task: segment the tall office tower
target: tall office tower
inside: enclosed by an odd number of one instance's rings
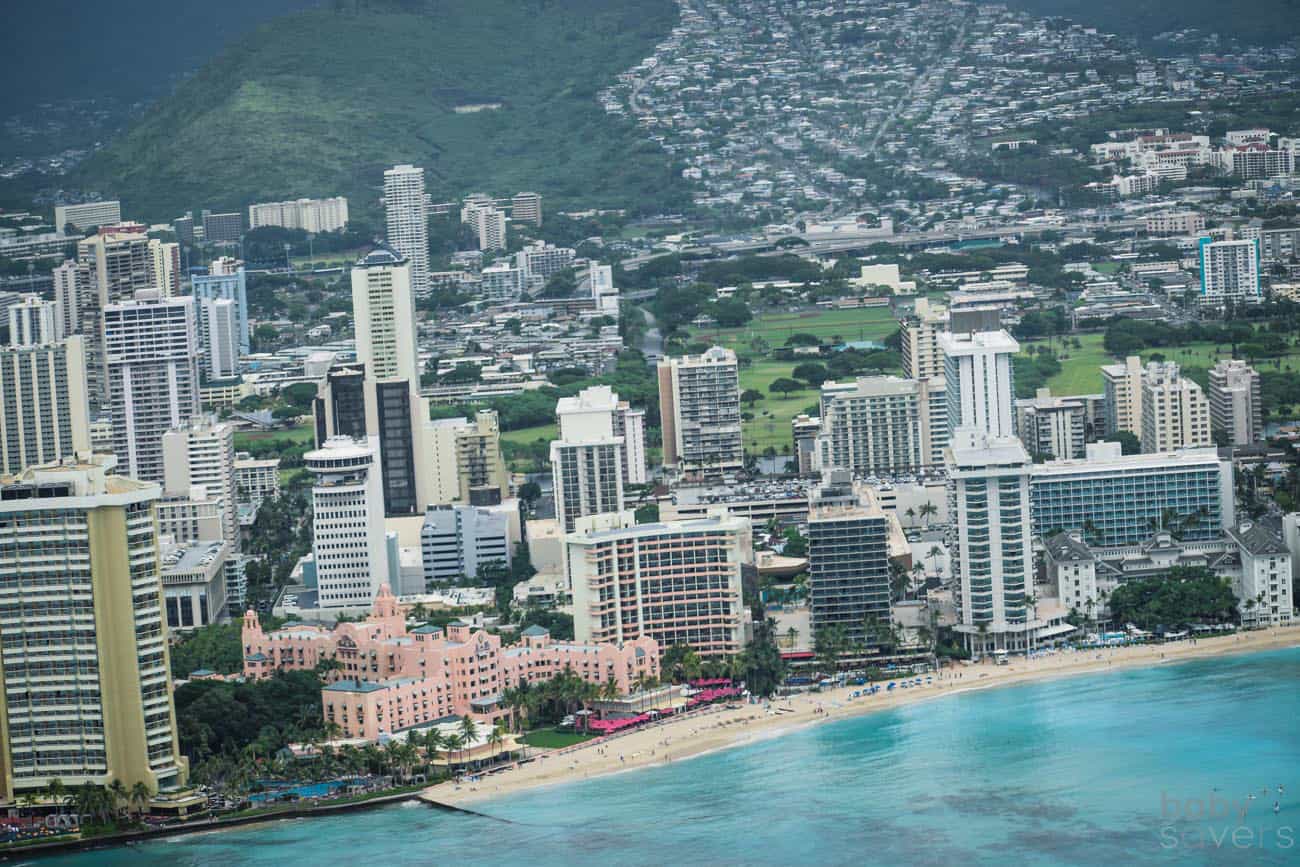
[[[1121,431],[1126,431],[1140,438],[1142,427],[1142,382],[1143,370],[1140,356],[1128,356],[1122,364],[1101,365],[1104,390],[1103,395],[1106,431],[1111,434]]]
[[[926,403],[922,382],[890,376],[858,377],[853,383],[824,383],[821,390],[821,433],[818,439],[818,465],[825,470],[838,468],[865,475],[886,475],[917,472],[927,461],[928,449],[924,441],[922,420]]]
[[[228,299],[203,301],[200,313],[204,334],[203,354],[205,358],[204,374],[206,379],[216,381],[233,378],[239,375],[239,333],[238,310],[234,302]]]
[[[854,484],[850,470],[838,469],[824,474],[823,484],[813,495],[808,516],[809,593],[812,630],[814,634],[830,627],[841,627],[851,640],[876,643],[875,623],[885,628],[892,623],[890,575],[888,552],[888,520],[868,487]]]
[[[899,321],[900,327],[903,369],[905,377],[913,379],[927,379],[944,375],[943,353],[939,343],[939,335],[948,330],[949,314],[942,306],[932,306],[927,298],[918,298],[915,303],[914,314]]]
[[[338,231],[344,228],[348,222],[348,200],[343,196],[321,199],[311,199],[305,198],[289,201],[253,204],[249,206],[248,223],[250,229],[268,226],[277,226],[292,229],[301,229],[310,233],[324,233]]]
[[[0,629],[4,633],[3,698],[0,707],[0,793],[10,802],[18,794],[43,792],[55,778],[70,788],[88,783],[102,788],[117,779],[129,789],[142,782],[153,792],[183,786],[188,768],[180,753],[173,703],[153,507],[159,496],[158,486],[109,474],[113,459],[100,457],[95,464],[48,465],[0,479]]]
[[[663,647],[686,643],[702,656],[713,658],[735,655],[743,648],[746,613],[743,603],[741,577],[744,565],[753,563],[752,534],[749,518],[731,516],[723,510],[704,519],[635,525],[635,515],[629,511],[581,518],[576,531],[564,537],[573,590],[576,639],[580,642],[620,642],[651,636]]]
[[[132,300],[104,307],[104,339],[108,389],[108,406],[113,426],[113,442],[120,472],[143,481],[160,482],[164,479],[162,437],[167,431],[187,421],[200,411],[198,370],[192,298],[186,297],[163,299],[156,290],[143,290]]]
[[[388,516],[420,514],[430,502],[431,463],[428,404],[419,394],[419,371],[411,263],[392,248],[381,244],[360,259],[351,271],[357,362],[365,370],[364,389],[367,434],[378,438],[380,467],[382,472],[385,512]]]
[[[432,504],[456,503],[489,504],[509,497],[509,475],[501,452],[498,414],[492,410],[481,410],[472,421],[462,417],[434,421],[431,425]]]
[[[36,295],[24,295],[17,304],[12,305],[7,309],[9,344],[13,346],[24,346],[37,345],[55,342],[64,336],[63,322],[57,301],[43,299]]]
[[[366,420],[365,373],[363,365],[353,363],[333,366],[318,387],[318,393],[313,402],[313,412],[316,446],[320,447],[332,436],[342,436],[354,439],[364,439],[366,435]]]
[[[1031,636],[1026,599],[1032,586],[1033,559],[1030,490],[1031,461],[1021,442],[1013,437],[995,437],[976,429],[960,428],[954,432],[947,452],[949,511],[953,529],[951,539],[953,572],[959,583],[957,631],[963,635],[968,649],[982,653],[992,649],[1027,650]]]
[[[1259,241],[1253,240],[1216,241],[1207,237],[1199,239],[1198,248],[1201,276],[1200,302],[1206,306],[1221,307],[1229,303],[1258,304],[1262,299],[1259,264]]]
[[[1236,521],[1232,460],[1220,459],[1216,448],[1190,449],[1171,453],[1123,455],[1120,443],[1106,442],[1087,444],[1084,458],[1035,464],[1031,473],[1031,501],[1035,534],[1047,535],[1058,529],[1080,533],[1089,544],[1103,546],[1137,545],[1149,540],[1157,528],[1176,530],[1187,541],[1217,540],[1223,529]]]
[[[238,348],[240,353],[247,354],[251,351],[251,343],[244,263],[231,257],[221,257],[211,262],[207,274],[197,274],[191,278],[193,296],[198,314],[203,312],[205,302],[220,300],[229,300],[235,305],[238,330]],[[199,340],[200,346],[207,346],[206,324],[200,321]]]
[[[87,296],[93,292],[93,282],[89,263],[67,260],[53,269],[52,274],[54,288],[53,297],[58,305],[63,335],[84,334],[84,325],[82,317],[82,308],[89,300]]]
[[[122,221],[120,201],[109,200],[68,205],[57,205],[54,210],[54,225],[57,231],[63,232],[67,226],[72,226],[75,230],[80,231],[101,226],[115,225]]]
[[[373,438],[368,442],[336,437],[328,440],[322,448],[304,454],[305,465],[313,475],[313,548],[317,580],[319,607],[326,608],[370,605],[381,585],[390,583],[387,546],[385,541],[383,495],[376,457],[377,443]]]
[[[1261,439],[1263,430],[1262,418],[1261,379],[1257,371],[1241,360],[1221,360],[1210,370],[1208,396],[1213,432],[1223,431],[1230,445],[1245,445]]]
[[[194,487],[202,487],[209,496],[220,496],[222,503],[222,535],[229,547],[226,588],[226,596],[231,606],[242,606],[246,590],[241,563],[237,555],[240,547],[235,466],[234,430],[231,425],[219,421],[213,416],[195,416],[182,425],[165,433],[162,439],[164,470],[163,492],[170,496],[187,496]]]
[[[179,243],[167,242],[152,238],[148,242],[148,249],[152,263],[154,287],[159,289],[165,297],[172,297],[180,294],[182,265]]]
[[[584,389],[577,395],[557,401],[558,439],[552,442],[550,450],[557,518],[562,521],[565,532],[572,532],[577,517],[621,510],[628,458],[624,437],[615,430],[624,426],[615,419],[619,414],[618,396],[607,385]]]
[[[384,198],[386,213],[388,244],[411,263],[410,287],[416,295],[423,295],[429,288],[428,241],[427,232],[428,198],[425,192],[424,170],[410,165],[400,165],[384,172]]]
[[[54,462],[91,448],[83,338],[78,335],[62,339],[0,347],[0,448],[0,472],[16,473],[29,466]]]
[[[1088,416],[1086,402],[1080,398],[1052,396],[1049,388],[1037,389],[1036,398],[1016,401],[1017,427],[1021,441],[1033,456],[1045,459],[1070,459],[1084,457]]]
[[[493,207],[480,209],[478,213],[478,237],[479,249],[484,251],[495,250],[504,250],[507,246],[507,222],[505,213]]]
[[[944,332],[938,338],[944,357],[949,432],[965,427],[983,431],[994,437],[1014,437],[1014,377],[1012,359],[1019,351],[1019,344],[1004,330],[979,332]]]
[[[1145,369],[1142,378],[1141,446],[1144,453],[1168,452],[1178,449],[1212,445],[1209,404],[1199,385],[1180,375],[1179,366],[1173,362],[1151,362]]]
[[[542,225],[542,198],[539,194],[532,192],[519,192],[512,199],[511,219],[516,222],[527,222],[539,227]]]
[[[740,394],[737,357],[733,351],[715,345],[701,355],[662,359],[657,368],[663,436],[664,465],[685,472],[724,472],[743,468],[744,456],[740,414]]]

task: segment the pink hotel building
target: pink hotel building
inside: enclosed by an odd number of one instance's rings
[[[523,681],[534,682],[549,679],[568,669],[589,682],[603,684],[613,679],[622,694],[631,692],[638,677],[659,677],[659,644],[648,636],[619,643],[579,644],[552,641],[547,631],[536,626],[523,631],[521,644],[503,647],[500,637],[456,621],[445,629],[425,625],[407,631],[404,612],[386,585],[380,588],[370,615],[361,623],[338,623],[331,630],[320,626],[293,624],[269,634],[263,631],[254,612],[246,612],[243,625],[244,675],[252,680],[270,677],[276,670],[311,669],[324,660],[337,660],[341,668],[329,676],[337,678],[322,689],[324,719],[339,725],[343,737],[376,740],[382,735],[451,716],[471,716],[491,722],[510,714],[502,702],[502,691]]]

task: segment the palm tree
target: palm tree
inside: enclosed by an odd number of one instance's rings
[[[468,750],[472,750],[475,742],[479,738],[479,733],[472,717],[467,715],[462,718],[460,725],[460,732],[463,742],[462,746]]]
[[[131,804],[135,808],[137,813],[143,813],[151,800],[152,794],[147,784],[142,781],[138,781],[131,787],[128,798]]]
[[[48,796],[53,803],[61,806],[66,800],[68,796],[68,792],[66,787],[59,778],[52,778],[47,787],[47,792]]]
[[[121,809],[121,805],[125,804],[129,799],[129,789],[118,779],[114,779],[107,787],[112,806],[113,812],[116,813]]]
[[[787,629],[786,636],[789,648],[793,648],[796,644],[799,632],[798,629],[792,626]]]
[[[464,747],[466,742],[462,734],[454,733],[444,737],[443,741],[448,750],[449,767],[450,769],[450,756],[451,752],[460,750]]]
[[[904,512],[908,520],[908,525],[909,527],[914,525],[916,517],[916,512],[914,508],[910,507]]]
[[[938,513],[938,509],[932,502],[924,502],[919,509],[919,514],[922,519],[924,527],[928,527],[929,519]]]
[[[489,736],[489,743],[494,760],[499,748],[503,743],[507,731],[503,724],[498,720],[494,725]]]

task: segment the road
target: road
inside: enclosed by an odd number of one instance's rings
[[[645,318],[647,328],[642,338],[640,348],[648,363],[653,365],[664,355],[664,341],[655,317],[651,312],[642,308],[635,308],[641,310]]]

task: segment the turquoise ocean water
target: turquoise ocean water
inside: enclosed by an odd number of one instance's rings
[[[1300,864],[1300,648],[953,695],[898,710],[829,723],[679,763],[500,798],[476,807],[494,818],[459,815],[411,804],[330,818],[297,820],[41,861],[51,867],[189,865],[428,865],[448,863],[526,863],[531,865],[896,864]]]

